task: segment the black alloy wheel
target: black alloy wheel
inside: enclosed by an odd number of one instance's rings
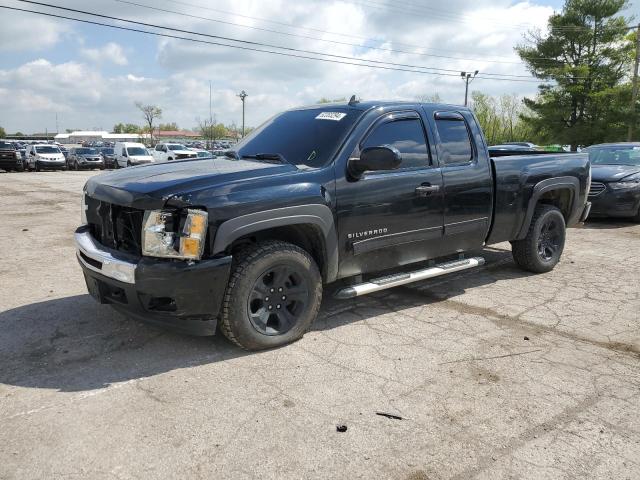
[[[259,277],[253,287],[247,303],[248,313],[253,327],[259,332],[266,335],[281,335],[287,333],[298,321],[305,312],[309,299],[309,288],[305,279],[294,265],[281,264],[270,268]]]
[[[550,217],[542,224],[538,240],[538,255],[545,261],[551,261],[556,255],[561,244],[561,240],[562,236],[560,231],[560,227],[554,217]]]

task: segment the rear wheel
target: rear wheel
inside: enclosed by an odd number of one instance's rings
[[[306,251],[294,245],[279,241],[269,241],[246,248],[235,256],[229,283],[224,298],[220,322],[221,329],[225,336],[241,347],[250,350],[256,350],[281,346],[301,338],[308,331],[316,317],[320,306],[322,294],[322,279],[316,263]]]
[[[19,160],[21,161],[17,162],[15,170],[18,172],[23,172],[25,169],[25,164],[23,160]]]
[[[538,205],[535,211],[526,237],[522,240],[512,241],[512,255],[516,263],[523,269],[536,273],[543,273],[552,270],[559,261],[563,251],[566,237],[566,227],[564,217],[558,208],[548,205]]]
[[[639,209],[635,216],[633,218],[632,216],[632,221],[637,222],[635,223],[640,223],[640,207]]]

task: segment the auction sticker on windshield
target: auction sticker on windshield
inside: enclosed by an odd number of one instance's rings
[[[347,113],[337,112],[323,112],[314,117],[317,119],[326,120],[339,121],[345,117]]]

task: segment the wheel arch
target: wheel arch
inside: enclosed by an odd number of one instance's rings
[[[314,259],[319,267],[325,282],[329,283],[337,279],[338,259],[337,236],[332,212],[326,205],[303,205],[262,211],[240,216],[223,222],[217,229],[213,243],[212,254],[225,252],[229,254],[236,248],[244,243],[272,239],[282,240],[294,244],[307,251]]]
[[[578,195],[580,185],[578,179],[574,177],[557,177],[538,182],[534,187],[527,208],[524,221],[516,238],[516,240],[524,239],[529,229],[536,207],[540,204],[544,204],[556,206],[562,213],[566,223],[569,224]]]

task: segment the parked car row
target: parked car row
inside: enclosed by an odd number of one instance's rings
[[[0,140],[0,169],[8,171],[72,170],[93,169],[115,169],[146,164],[193,158],[209,158],[217,155],[208,150],[192,148],[176,143],[158,143],[154,149],[150,151],[144,144],[135,142],[117,142],[110,146],[93,147],[85,146],[66,148],[65,146],[53,143],[30,143],[26,144],[7,140]],[[218,151],[218,155],[222,155],[225,151]]]

